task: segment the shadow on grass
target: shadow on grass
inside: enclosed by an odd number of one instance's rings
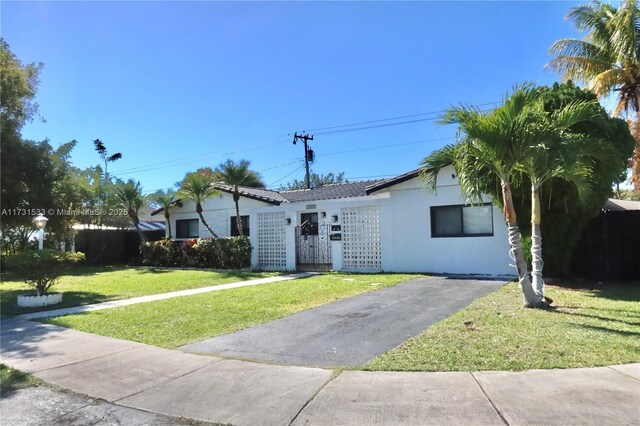
[[[61,277],[61,279],[69,276],[78,277],[93,276],[98,274],[118,271],[126,269],[126,266],[122,265],[106,266],[84,265],[80,265],[69,268]],[[1,275],[2,281],[24,281],[23,275],[9,271],[3,271]]]
[[[2,298],[0,302],[0,311],[2,315],[15,316],[15,315],[66,308],[76,306],[103,302],[111,300],[117,297],[115,295],[107,296],[103,294],[91,292],[64,291],[63,295],[63,299],[61,303],[54,305],[41,307],[29,308],[19,307],[17,304],[17,295],[33,294],[32,290],[11,290],[2,292]]]
[[[619,286],[610,288],[606,288],[601,290],[596,290],[592,292],[591,297],[604,298],[604,299],[620,301],[640,302],[640,283],[636,283],[632,284],[630,283],[623,286]]]
[[[640,281],[626,282],[604,282],[582,281],[562,281],[560,282],[555,282],[549,287],[557,287],[561,289],[565,289],[589,292],[591,297],[605,298],[605,299],[621,301],[636,301],[640,302]]]
[[[640,332],[621,330],[605,327],[586,324],[572,323],[567,323],[570,325],[575,327],[595,331],[604,332],[604,333],[620,335],[620,336],[633,337],[637,338],[640,337]]]
[[[561,313],[569,315],[582,317],[585,318],[608,322],[616,322],[622,324],[638,327],[640,327],[640,322],[628,321],[624,318],[612,318],[604,316],[577,312],[572,312],[562,311],[556,310],[555,312]],[[627,312],[629,311],[620,310],[617,312]]]

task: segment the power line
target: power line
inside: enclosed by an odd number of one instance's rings
[[[316,156],[326,156],[357,152],[368,151],[393,147],[413,145],[428,142],[434,142],[447,140],[451,140],[451,137],[445,137],[441,138],[425,139],[415,141],[407,142],[375,146],[371,147],[353,149],[349,150],[336,151],[322,154],[316,154]],[[301,158],[296,158],[291,161],[273,166],[271,166],[257,170],[257,172],[262,172],[287,166],[293,164],[298,164],[304,160]],[[296,172],[299,169],[295,169],[294,171],[288,174],[267,186],[267,188]],[[164,188],[157,188],[159,189],[146,191],[144,192],[152,193],[160,189],[166,189]],[[396,174],[391,175],[387,175],[371,176],[373,177],[396,176]],[[368,178],[366,177],[357,177],[360,178]]]
[[[230,151],[223,154],[224,150],[210,152],[203,157],[203,154],[199,154],[179,159],[169,160],[162,162],[154,163],[132,168],[114,172],[120,175],[133,174],[133,173],[150,171],[158,168],[171,167],[188,164],[220,156],[227,156],[248,151],[272,146],[284,143],[284,140],[276,142],[257,146],[240,150]],[[198,159],[191,160],[191,158],[197,158]]]
[[[434,120],[438,117],[431,117],[413,120],[407,120],[399,122],[379,125],[359,127],[348,129],[346,127],[351,127],[397,120],[407,118],[417,117],[442,113],[444,110],[428,112],[360,122],[317,128],[308,131],[314,131],[340,129],[344,130],[326,131],[317,134],[320,135],[326,135],[377,128]],[[163,161],[121,170],[116,170],[113,174],[125,175],[150,171],[164,167],[172,167],[189,164],[212,158],[217,157],[219,153],[223,153],[223,150],[209,152],[205,154],[202,153],[177,159]],[[285,143],[284,137],[289,137],[290,133],[285,136],[279,136],[264,140],[269,141],[282,138],[280,141],[256,146],[252,144],[244,145],[245,149],[240,149],[226,152],[221,156],[226,156],[267,147],[283,143]],[[495,105],[499,102],[490,102],[476,105],[479,106]]]
[[[301,171],[305,167],[304,163],[303,165],[297,168],[290,173],[273,182],[269,185],[268,184],[267,188],[271,188],[277,183],[288,177],[294,173],[297,172]]]
[[[446,140],[450,140],[450,137],[442,137],[444,138],[430,139],[426,139],[417,141],[402,143],[393,144],[376,146],[372,147],[361,148],[349,150],[337,151],[328,153],[320,154],[315,155],[317,156],[324,156],[333,155],[371,150],[380,149],[391,147],[403,146],[423,143],[425,142],[429,142]]]
[[[368,179],[369,179],[393,177],[401,175],[403,173],[396,173],[392,174],[376,175],[366,176],[362,176],[348,177],[344,179],[347,180]]]
[[[257,172],[261,172],[275,169],[287,166],[293,164],[299,164],[301,160],[299,159],[295,159],[297,160],[285,163],[284,163],[257,170],[255,171]],[[151,194],[159,190],[170,189],[172,188],[155,188],[157,189],[143,191],[147,194]]]
[[[398,120],[408,118],[418,117],[420,116],[438,114],[444,112],[444,110],[439,110],[428,112],[387,118],[367,121],[341,125],[318,128],[307,130],[310,132],[319,132],[319,131],[336,129],[340,128],[356,126],[381,122]],[[495,105],[500,102],[488,102],[490,103],[479,104],[476,106],[480,106]],[[428,119],[430,120],[434,119],[438,117],[433,117]]]

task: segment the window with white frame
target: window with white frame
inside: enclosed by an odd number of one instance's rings
[[[464,237],[493,236],[493,216],[491,204],[473,206],[465,205],[431,206],[431,234],[433,238],[446,237]]]

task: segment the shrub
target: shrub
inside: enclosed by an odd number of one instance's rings
[[[202,238],[197,240],[196,244],[193,247],[195,255],[195,266],[205,268],[224,268],[224,260],[222,255],[222,251],[218,243],[219,239],[207,238]]]
[[[46,250],[28,250],[12,256],[8,256],[5,260],[5,265],[8,270],[18,273],[30,286],[34,287],[38,295],[46,294],[53,285],[55,285],[60,276],[73,265],[85,259],[84,253],[78,252],[74,253],[58,251],[59,250],[44,249]]]
[[[143,264],[151,266],[165,266],[168,258],[168,254],[166,248],[162,245],[160,241],[155,242],[146,242],[141,245],[141,254],[143,258]]]
[[[221,244],[222,253],[222,257],[224,261],[223,267],[229,269],[237,269],[250,266],[252,246],[251,248],[249,237],[244,236],[237,237],[233,237],[218,240]]]
[[[143,264],[153,266],[182,266],[204,268],[212,268],[237,269],[250,266],[251,248],[248,236],[215,239],[211,238],[189,239],[182,242],[178,241],[163,240],[142,244]]]

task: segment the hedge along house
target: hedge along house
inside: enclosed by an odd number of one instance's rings
[[[353,182],[330,185],[316,189],[280,192],[250,188],[240,188],[240,210],[245,234],[249,236],[253,247],[251,267],[264,270],[325,270],[371,272],[425,272],[450,274],[512,275],[506,226],[500,210],[492,206],[488,195],[481,204],[465,206],[453,168],[446,168],[439,174],[437,190],[434,194],[425,188],[417,170],[386,180]],[[237,236],[235,209],[231,186],[217,185],[222,194],[203,202],[203,215],[213,230],[220,236]],[[183,201],[182,207],[170,207],[171,226],[176,240],[211,236],[198,218],[193,201]]]

